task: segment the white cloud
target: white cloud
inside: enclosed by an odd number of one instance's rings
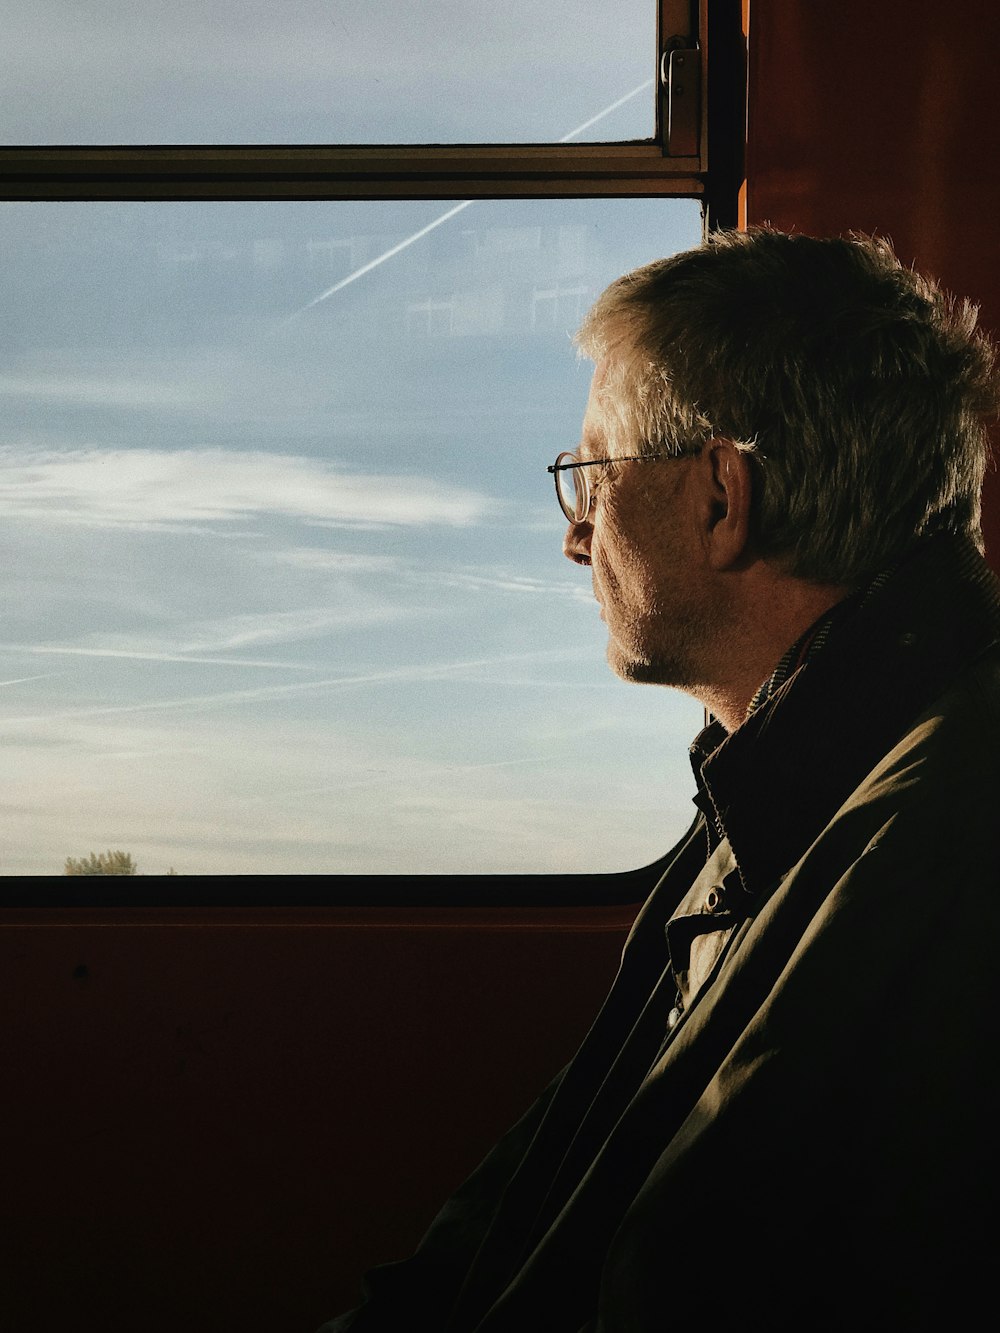
[[[306,570],[342,574],[375,573],[379,574],[399,571],[401,560],[396,556],[371,555],[312,548],[296,548],[277,552],[268,552],[259,558],[269,564],[278,563]]]
[[[173,627],[181,642],[179,650],[196,652],[206,650],[224,651],[254,644],[294,641],[350,626],[367,626],[375,619],[393,619],[399,614],[393,608],[354,604],[353,606],[303,608],[298,610],[234,615],[211,621]]]
[[[0,375],[0,397],[25,398],[73,406],[98,406],[133,409],[201,406],[209,396],[173,382],[76,374],[31,374],[27,375]]]
[[[103,636],[107,646],[129,649],[146,646],[150,652],[173,652],[181,655],[228,652],[262,644],[276,645],[315,637],[345,629],[369,627],[373,624],[396,620],[409,613],[407,608],[380,604],[357,594],[343,605],[327,607],[307,607],[290,611],[271,611],[240,614],[172,624],[169,638],[125,636]]]
[[[432,582],[439,586],[478,592],[483,591],[521,595],[542,595],[548,598],[560,597],[589,605],[595,602],[591,584],[567,579],[562,581],[538,578],[500,570],[490,573],[454,570],[437,570],[420,577],[421,581]]]
[[[447,525],[464,526],[476,523],[491,505],[486,496],[428,478],[341,472],[329,461],[301,456],[211,449],[160,451],[142,449],[120,450],[98,448],[60,452],[0,451],[0,509],[9,516],[80,525],[108,527],[172,527],[176,525],[229,523],[268,515],[350,527]]]
[[[567,599],[591,605],[594,599],[590,581],[582,581],[571,573],[565,578],[544,579],[524,574],[504,566],[430,567],[395,556],[361,554],[312,548],[294,548],[276,552],[269,551],[257,558],[270,564],[277,563],[310,572],[344,575],[391,575],[395,584],[405,583],[438,589],[447,588],[476,594],[483,592]]]

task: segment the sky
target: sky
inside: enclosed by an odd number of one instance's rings
[[[590,375],[570,339],[589,303],[620,271],[698,242],[700,214],[691,200],[478,201],[433,227],[454,203],[0,204],[4,357],[0,361],[0,533],[0,739],[6,758],[0,874],[60,874],[66,857],[122,847],[145,873],[286,874],[596,871],[626,869],[660,856],[691,820],[687,748],[701,709],[675,692],[621,684],[605,666],[605,636],[587,576],[560,555],[563,526],[546,465],[576,443]],[[507,137],[561,137],[643,83],[643,62],[620,61],[574,105],[536,76],[519,100],[498,90],[484,117],[515,116]],[[332,88],[364,68],[353,6],[291,5],[285,43],[235,41],[216,82],[235,82],[252,49],[277,81],[316,72],[304,38],[320,11],[348,34]],[[408,34],[414,60],[446,29],[464,51],[474,39],[451,4],[406,7],[429,21]],[[108,6],[75,10],[78,40],[108,30]],[[84,49],[65,91],[82,120],[88,58]],[[49,40],[64,6],[36,9]],[[155,47],[155,9],[133,5]],[[400,108],[375,137],[403,137]],[[258,38],[279,18],[261,5]],[[162,142],[179,138],[161,112]],[[646,100],[637,94],[605,121]]]
[[[0,143],[244,143],[543,142],[559,136],[655,73],[655,0],[547,0],[508,0],[501,6],[486,0],[403,0],[379,6],[348,0],[175,0],[74,0],[0,0],[4,39],[0,54]],[[653,92],[603,126],[601,138],[640,138],[653,134]]]

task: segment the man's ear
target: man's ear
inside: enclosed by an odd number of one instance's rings
[[[707,558],[711,568],[721,571],[732,568],[744,561],[749,553],[752,497],[752,463],[747,453],[739,448],[729,439],[718,437],[708,441],[704,448],[705,479],[710,495],[704,534]]]

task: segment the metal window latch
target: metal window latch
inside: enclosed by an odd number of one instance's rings
[[[668,156],[697,156],[700,148],[701,74],[701,52],[697,46],[684,45],[689,39],[682,37],[669,38],[661,57],[660,68],[660,81],[664,96],[665,114],[665,151]]]

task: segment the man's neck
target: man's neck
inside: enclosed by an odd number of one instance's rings
[[[849,589],[839,586],[810,583],[785,576],[775,575],[757,580],[751,596],[742,601],[726,635],[724,656],[720,656],[720,678],[693,691],[709,712],[721,721],[729,732],[735,731],[745,720],[756,693],[772,674],[787,652],[817,621],[848,595]]]

